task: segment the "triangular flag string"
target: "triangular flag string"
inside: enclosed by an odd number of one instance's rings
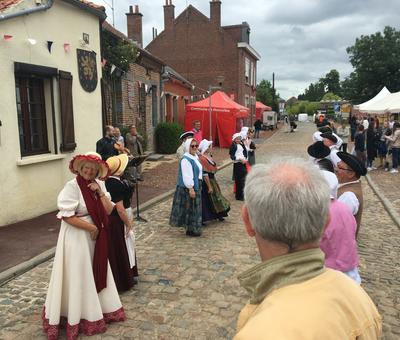
[[[32,38],[29,38],[27,39],[30,44],[32,45],[36,45],[37,42],[38,41]]]
[[[51,52],[52,46],[54,42],[52,41],[47,41],[47,47],[50,54]]]
[[[69,53],[70,51],[71,46],[70,43],[64,43],[63,46],[65,53]]]
[[[4,37],[4,40],[8,41],[12,39],[14,37],[11,35],[4,34],[3,39]]]

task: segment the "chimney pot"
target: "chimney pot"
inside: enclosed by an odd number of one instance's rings
[[[164,29],[166,30],[172,28],[175,18],[175,7],[172,3],[172,0],[166,0],[166,4],[164,7]]]
[[[210,3],[210,21],[220,28],[221,25],[221,1],[219,0],[211,0]]]
[[[133,6],[129,6],[129,13],[125,14],[127,15],[127,26],[128,38],[136,42],[140,46],[138,47],[142,47],[143,42],[142,25],[142,16],[143,16],[139,11],[139,6],[135,4],[135,11],[133,11]]]

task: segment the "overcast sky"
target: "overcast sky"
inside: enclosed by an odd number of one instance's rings
[[[246,20],[251,26],[251,44],[260,54],[262,58],[258,64],[258,82],[262,79],[272,80],[272,71],[276,76],[276,87],[281,96],[286,99],[302,93],[309,83],[315,81],[335,67],[340,73],[342,78],[350,73],[352,69],[345,47],[353,45],[357,37],[381,31],[387,25],[399,28],[400,0],[222,0],[222,25],[238,24]],[[115,0],[115,27],[126,34],[126,13],[130,5],[138,4],[143,15],[144,46],[148,44],[152,37],[152,27],[157,28],[159,33],[163,30],[163,6],[166,0]],[[173,0],[176,18],[190,3],[207,16],[209,16],[209,0]],[[107,5],[108,21],[112,24],[112,14]],[[97,3],[105,5],[103,0],[91,0]],[[111,0],[104,0],[110,4]]]

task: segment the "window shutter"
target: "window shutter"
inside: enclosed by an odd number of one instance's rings
[[[61,152],[66,152],[75,150],[76,146],[75,140],[74,125],[73,109],[72,88],[72,76],[70,72],[59,71],[59,78],[60,100],[61,123],[62,137],[62,142],[60,148]]]

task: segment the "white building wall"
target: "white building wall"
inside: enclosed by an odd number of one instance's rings
[[[69,162],[73,155],[95,150],[95,143],[102,136],[101,93],[100,81],[101,73],[99,19],[86,11],[60,1],[56,1],[49,10],[7,20],[0,22],[0,35],[9,34],[14,37],[9,41],[0,40],[0,119],[2,123],[0,130],[0,226],[38,216],[57,209],[56,202],[58,194],[65,182],[73,177],[68,168]],[[16,103],[14,69],[14,62],[19,62],[51,67],[73,73],[73,102],[76,149],[74,153],[63,153],[55,154],[51,124],[48,124],[48,139],[52,154],[25,157],[21,158]],[[96,90],[90,93],[84,91],[79,82],[76,49],[82,48],[80,40],[84,31],[90,35],[90,44],[85,48],[97,52],[98,84]],[[54,87],[58,150],[61,142],[61,131],[58,82],[54,81]],[[50,103],[46,97],[46,113],[51,121]],[[51,55],[47,48],[47,40],[54,41]],[[63,43],[71,43],[70,53],[65,53]],[[29,38],[37,39],[37,44],[32,46],[27,40]]]

